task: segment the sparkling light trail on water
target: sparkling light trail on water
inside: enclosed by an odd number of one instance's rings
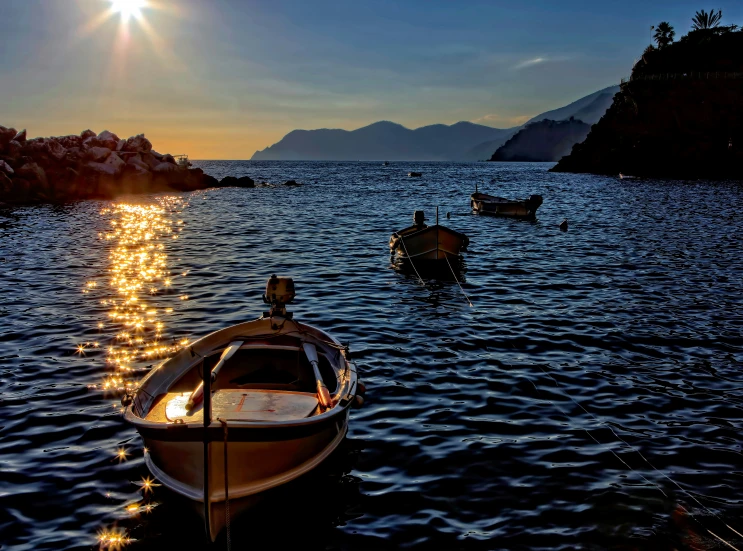
[[[145,204],[116,203],[100,212],[111,228],[97,236],[108,253],[106,282],[93,279],[85,282],[82,293],[95,296],[106,309],[106,321],[97,321],[96,325],[103,338],[109,338],[100,350],[105,351],[106,375],[102,383],[89,386],[118,395],[133,392],[141,375],[189,343],[187,338],[166,337],[163,317],[173,313],[174,307],[168,306],[189,299],[186,295],[178,294],[174,280],[186,276],[187,271],[174,275],[169,271],[167,250],[174,246],[174,240],[183,227],[182,220],[176,219],[187,204],[181,197],[158,197],[157,203]],[[120,527],[99,531],[98,540],[100,549],[119,549],[131,543],[128,533]],[[131,516],[150,512],[158,504],[146,501],[135,503],[129,502],[122,507]],[[150,496],[159,485],[154,479],[147,477],[136,483],[144,496]],[[136,452],[121,446],[113,452],[115,462],[122,463]],[[76,353],[81,356],[101,346],[97,341],[77,345]],[[115,409],[120,407],[118,401],[112,404]]]

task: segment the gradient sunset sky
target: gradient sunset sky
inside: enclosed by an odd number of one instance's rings
[[[110,130],[123,137],[144,132],[159,152],[186,153],[195,159],[246,159],[296,128],[358,128],[379,120],[391,120],[410,127],[467,120],[495,127],[513,127],[541,112],[564,105],[590,93],[619,82],[650,41],[650,25],[666,20],[676,27],[677,37],[687,32],[696,9],[723,9],[723,24],[743,24],[743,2],[726,0],[712,5],[684,0],[562,1],[414,1],[148,0],[140,19],[132,18],[124,25],[120,14],[110,14],[111,0],[0,0],[0,124],[28,129],[29,137],[78,133],[83,129]]]

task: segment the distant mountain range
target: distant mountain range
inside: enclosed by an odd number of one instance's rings
[[[566,120],[572,117],[588,124],[592,125],[598,122],[611,105],[615,94],[620,90],[620,86],[612,86],[596,92],[580,99],[564,107],[549,111],[530,119],[526,124],[539,121],[546,119],[557,121]]]
[[[463,121],[449,126],[442,124],[431,125],[412,130],[390,121],[381,121],[353,131],[338,129],[294,130],[275,144],[253,155],[252,160],[375,160],[472,161],[487,159],[502,145],[523,127],[500,129]],[[612,97],[619,87],[613,87],[599,91],[562,108],[535,117],[532,121],[547,118],[558,120],[568,119],[572,116],[592,125],[600,118],[611,103]]]

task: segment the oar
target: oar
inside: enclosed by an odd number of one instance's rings
[[[232,341],[222,353],[218,362],[212,370],[211,373],[211,382],[214,383],[218,373],[224,364],[240,347],[243,343],[243,341]],[[202,401],[203,397],[203,380],[192,393],[189,398],[186,405],[186,410],[189,411]]]
[[[311,343],[303,343],[303,347],[308,359],[312,366],[316,378],[318,402],[325,408],[329,408],[333,405],[329,391],[323,382],[319,370],[319,363],[315,345]]]

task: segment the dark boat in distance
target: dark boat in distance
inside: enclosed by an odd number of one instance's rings
[[[422,261],[459,261],[461,252],[466,251],[470,239],[464,234],[438,224],[438,212],[437,216],[437,223],[431,227],[425,224],[425,216],[423,211],[414,211],[414,225],[394,233],[390,237],[389,245],[391,255],[397,255],[399,259],[417,262]]]
[[[536,220],[536,210],[543,204],[543,199],[541,195],[530,195],[529,198],[522,200],[511,200],[504,198],[478,192],[476,183],[476,191],[471,195],[470,200],[471,208],[475,213],[514,218],[524,220]]]

